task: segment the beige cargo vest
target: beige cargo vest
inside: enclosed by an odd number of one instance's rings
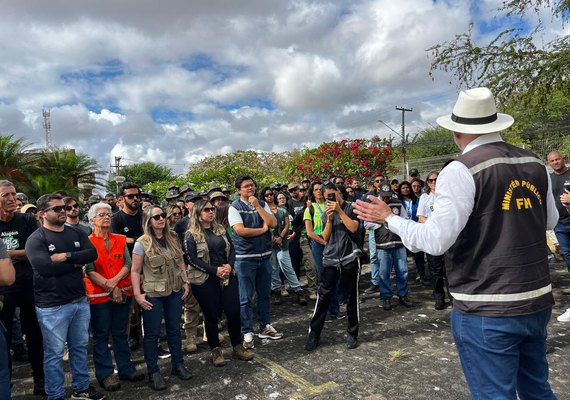
[[[205,283],[209,276],[209,273],[200,270],[191,265],[189,265],[188,275],[190,283],[196,285],[200,285]],[[203,261],[209,264],[210,263],[209,250],[208,246],[205,240],[199,242],[194,238],[196,242],[197,248],[197,257]],[[225,234],[221,236],[225,242],[225,247],[226,257],[230,258],[229,257],[230,251],[230,243],[227,238]],[[191,235],[189,232],[186,234]]]
[[[178,292],[184,283],[182,273],[178,266],[182,262],[180,258],[167,257],[160,255],[148,256],[148,249],[151,244],[150,238],[142,237],[138,239],[145,251],[142,274],[142,289],[148,297],[164,297],[170,295],[173,291]]]

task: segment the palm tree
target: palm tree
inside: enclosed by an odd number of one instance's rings
[[[96,161],[85,154],[76,154],[73,149],[64,149],[55,148],[51,149],[44,149],[41,153],[41,158],[38,164],[44,173],[35,177],[34,180],[38,188],[38,195],[60,191],[64,192],[68,195],[76,197],[82,197],[86,195],[89,189],[102,184],[101,180],[96,176],[103,173]]]
[[[30,144],[21,138],[15,139],[13,135],[4,136],[0,134],[0,179],[5,179],[13,182],[19,191],[29,192],[34,186],[32,180],[33,176],[38,173],[38,167],[37,163],[40,157],[39,153],[29,150]]]

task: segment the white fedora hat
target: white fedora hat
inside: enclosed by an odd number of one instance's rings
[[[451,131],[468,134],[486,134],[501,131],[511,126],[514,122],[514,118],[508,114],[497,113],[496,104],[493,96],[491,92],[488,88],[482,87],[466,90],[460,92],[452,114],[440,117],[436,120],[437,124]]]

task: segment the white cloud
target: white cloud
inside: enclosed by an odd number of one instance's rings
[[[107,121],[111,123],[111,125],[115,126],[122,123],[126,120],[126,116],[119,113],[115,113],[110,111],[106,109],[102,109],[100,113],[96,113],[91,111],[89,113],[89,119],[97,121]]]

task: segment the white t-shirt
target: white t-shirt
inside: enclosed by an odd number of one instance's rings
[[[417,212],[416,216],[423,216],[429,218],[433,211],[433,207],[435,200],[435,192],[430,192],[429,194],[425,193],[421,195],[418,206]]]
[[[228,213],[228,219],[229,225],[233,227],[234,225],[239,224],[243,224],[243,220],[239,212],[235,207],[231,206],[230,207]],[[264,210],[272,216],[272,212],[267,203],[265,203]],[[244,201],[240,198],[239,202],[240,201],[244,203],[250,207],[253,211],[254,207],[251,204]]]

